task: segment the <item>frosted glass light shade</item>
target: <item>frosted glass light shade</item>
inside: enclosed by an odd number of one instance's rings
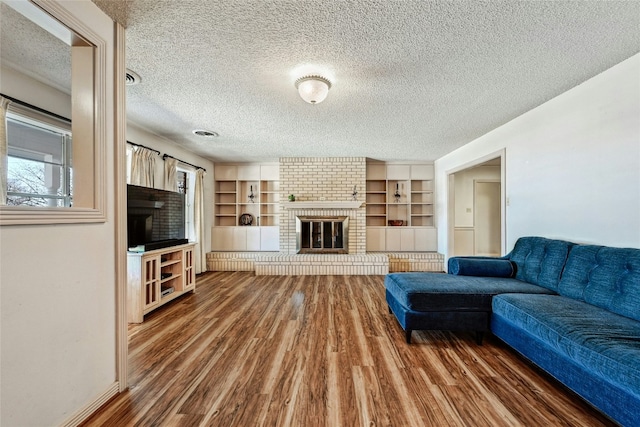
[[[306,76],[296,80],[295,85],[298,90],[299,94],[304,101],[313,104],[321,103],[327,96],[332,83],[325,78],[317,75],[312,75],[310,76]]]

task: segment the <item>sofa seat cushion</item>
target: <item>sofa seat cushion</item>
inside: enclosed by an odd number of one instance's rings
[[[491,299],[494,295],[507,292],[518,293],[536,293],[552,294],[550,290],[511,278],[460,276],[441,273],[417,272],[413,273],[393,273],[385,276],[385,286],[388,292],[392,294],[401,305],[413,311],[491,311]]]
[[[495,297],[492,304],[493,315],[501,318],[546,343],[561,355],[572,360],[602,379],[617,384],[624,389],[640,397],[640,322],[570,298],[556,295],[539,295],[503,294]]]

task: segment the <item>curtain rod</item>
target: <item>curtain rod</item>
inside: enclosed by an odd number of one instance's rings
[[[180,162],[181,163],[191,166],[197,169],[201,169],[206,172],[206,169],[202,167],[192,164],[177,158],[172,156],[165,153],[162,158],[164,160],[168,157],[176,160]]]
[[[44,114],[54,117],[63,121],[71,123],[70,119],[65,117],[36,106],[25,102],[7,95],[0,93],[0,96],[7,99],[12,102],[16,103]]]
[[[160,156],[161,152],[152,148],[139,144],[134,143],[130,141],[126,141],[128,144],[139,147],[147,149],[157,153],[158,156],[159,154]]]

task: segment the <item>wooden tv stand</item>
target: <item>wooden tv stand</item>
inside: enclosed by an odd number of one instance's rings
[[[142,323],[146,314],[168,302],[186,293],[195,291],[195,273],[193,255],[195,243],[191,243],[145,252],[128,252],[127,259],[128,281],[127,309],[129,323]]]

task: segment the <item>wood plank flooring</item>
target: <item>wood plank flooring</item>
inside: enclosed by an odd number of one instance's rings
[[[384,298],[383,276],[258,276],[245,272],[214,272],[198,276],[196,294],[188,294],[146,316],[144,324],[129,327],[130,390],[115,398],[86,422],[85,426],[377,426],[609,426],[613,424],[561,385],[525,361],[494,337],[487,337],[483,346],[476,345],[472,333],[414,332],[412,345],[404,343],[404,334],[393,315],[389,314]]]

